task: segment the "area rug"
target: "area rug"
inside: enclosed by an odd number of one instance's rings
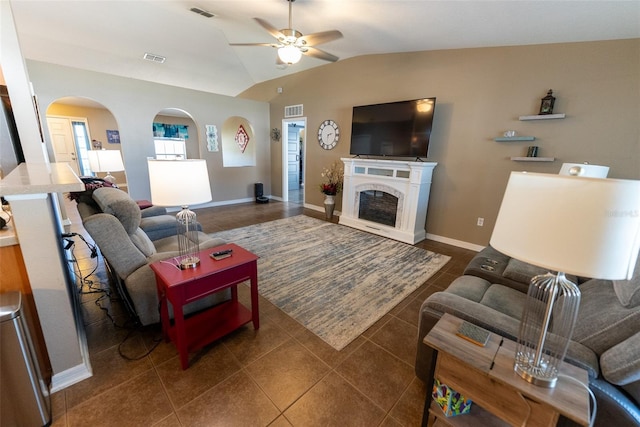
[[[212,235],[237,244],[259,256],[258,267],[259,293],[334,348],[340,350],[356,338],[428,279],[449,261],[449,257],[376,235],[302,215],[216,233]]]

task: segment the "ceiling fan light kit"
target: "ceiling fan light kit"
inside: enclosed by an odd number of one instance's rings
[[[289,4],[289,28],[279,30],[266,21],[260,18],[253,19],[278,41],[275,43],[231,43],[230,46],[267,46],[279,49],[276,64],[282,64],[291,65],[300,61],[302,54],[323,60],[333,62],[338,61],[338,57],[313,46],[329,42],[343,37],[342,33],[337,30],[333,30],[304,35],[300,32],[292,28],[292,16],[291,9],[292,3],[296,0],[287,0]]]
[[[282,47],[278,49],[278,56],[281,61],[289,65],[295,64],[300,61],[302,56],[302,52],[296,47],[291,45],[287,45]]]

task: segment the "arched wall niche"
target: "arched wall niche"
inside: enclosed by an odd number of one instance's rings
[[[68,162],[74,171],[80,176],[96,174],[99,178],[104,178],[108,172],[93,172],[90,167],[88,159],[88,151],[101,149],[108,150],[116,150],[120,152],[126,169],[126,162],[122,153],[121,144],[127,142],[120,140],[118,123],[111,111],[101,103],[86,97],[70,96],[57,99],[47,107],[43,125],[43,129],[50,159],[56,162]],[[121,171],[109,171],[120,188],[126,191],[127,187],[126,170]]]
[[[198,128],[191,114],[182,109],[172,107],[161,110],[154,118],[153,123],[150,129],[154,140],[154,148],[164,145],[160,142],[166,138],[170,139],[175,138],[180,138],[184,139],[186,151],[186,158],[195,159],[201,158]],[[171,149],[171,144],[166,144],[167,149]],[[159,154],[157,148],[155,154]]]

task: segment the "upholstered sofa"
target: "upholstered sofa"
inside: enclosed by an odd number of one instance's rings
[[[565,361],[586,369],[589,375],[589,385],[596,398],[597,406],[596,426],[640,426],[640,265],[636,265],[633,279],[616,281],[576,278],[581,291],[581,302],[577,322]],[[416,375],[428,385],[433,384],[434,351],[421,341],[444,313],[449,313],[511,339],[516,339],[529,281],[534,275],[546,273],[544,270],[508,257],[489,246],[477,254],[464,271],[464,275],[455,279],[445,291],[434,293],[425,300],[420,309],[418,344],[415,367]],[[562,425],[572,425],[569,420],[562,419]]]
[[[144,219],[153,221],[146,232],[140,227],[143,220],[140,206],[126,193],[116,188],[102,187],[92,192],[90,200],[77,200],[77,207],[83,222],[84,227],[95,242],[103,256],[108,269],[114,274],[115,284],[128,307],[143,326],[159,322],[159,314],[155,275],[149,266],[153,262],[170,259],[178,256],[178,240],[176,236],[176,218],[169,215],[153,215]],[[224,292],[196,301],[184,307],[186,314],[214,305],[228,299],[229,293]],[[221,245],[227,242],[198,231],[198,238],[201,250]]]

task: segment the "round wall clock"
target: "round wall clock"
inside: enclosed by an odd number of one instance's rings
[[[339,128],[337,123],[332,120],[326,120],[321,123],[318,132],[318,141],[320,145],[323,149],[329,150],[334,148],[338,142],[339,138]]]

